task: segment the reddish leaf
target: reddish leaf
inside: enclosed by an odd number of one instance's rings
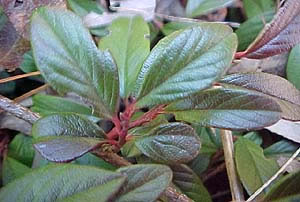
[[[282,8],[281,7],[271,22],[267,24],[258,36],[254,42],[250,45],[246,51],[242,52],[238,52],[235,56],[237,58],[245,57],[249,58],[258,59],[264,58],[282,53],[288,51],[297,44],[300,43],[300,36],[299,38],[300,30],[300,0],[287,0]]]
[[[251,90],[257,91],[264,94],[269,96],[275,100],[280,106],[282,111],[282,118],[295,121],[300,119],[300,91],[295,88],[291,83],[281,77],[275,75],[264,73],[245,73],[243,74],[234,74],[226,76],[225,78],[221,79],[220,83],[223,85],[232,85],[237,86]]]

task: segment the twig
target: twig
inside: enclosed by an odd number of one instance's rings
[[[184,194],[180,193],[175,189],[171,187],[169,187],[165,190],[164,195],[167,199],[168,202],[191,202],[193,201]]]
[[[220,130],[221,137],[224,151],[224,154],[227,172],[229,181],[232,198],[232,201],[244,201],[244,197],[242,187],[236,171],[235,163],[234,158],[234,153],[233,140],[231,131],[225,130]]]
[[[21,96],[18,97],[13,100],[18,103],[19,103],[24,100],[31,96],[40,92],[44,90],[50,85],[47,84],[45,84],[41,86],[26,93]]]
[[[32,76],[40,75],[40,71],[35,71],[37,72],[32,72],[24,74],[14,76],[2,79],[0,79],[0,84],[3,83],[10,82],[8,81],[13,81],[15,80],[24,78]]]
[[[32,124],[40,118],[40,115],[31,111],[25,107],[24,107],[17,103],[1,95],[0,96],[0,108],[21,119]]]
[[[282,174],[289,165],[300,153],[300,146],[297,150],[286,162],[270,179],[252,195],[248,198],[247,202],[253,201],[262,191],[266,188],[277,178],[278,178],[279,175]]]

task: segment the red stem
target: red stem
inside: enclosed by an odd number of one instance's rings
[[[156,107],[147,112],[138,119],[134,121],[129,124],[129,129],[139,126],[140,126],[151,121],[156,118],[159,114],[163,113],[165,105],[160,105]]]
[[[243,57],[247,54],[247,51],[242,51],[244,52],[236,52],[234,57],[235,59],[239,59]]]

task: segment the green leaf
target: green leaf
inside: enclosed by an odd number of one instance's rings
[[[196,131],[201,141],[201,146],[200,153],[202,154],[206,154],[211,155],[218,151],[222,146],[220,135],[213,133],[211,129],[209,128],[202,127],[196,124],[193,124],[192,126]]]
[[[126,157],[134,157],[142,155],[142,152],[137,148],[136,143],[135,144],[137,138],[131,138],[130,140],[126,142],[126,144],[122,146],[121,151],[122,155]]]
[[[270,191],[268,192],[263,201],[266,202],[281,199],[279,198],[287,197],[293,195],[300,194],[299,188],[300,178],[300,173],[298,170],[298,172],[286,175],[278,181],[272,186]]]
[[[31,169],[25,165],[14,159],[9,157],[5,157],[3,161],[2,170],[2,179],[3,185],[5,185],[14,180],[22,176],[31,171]]]
[[[40,119],[33,125],[32,132],[33,137],[35,138],[47,136],[69,136],[88,137],[105,138],[105,132],[96,124],[90,121],[81,115],[73,113],[59,113],[57,114],[52,114]]]
[[[181,29],[185,29],[189,27],[194,26],[200,23],[190,22],[179,22],[173,21],[175,22],[170,22],[165,24],[161,30],[165,36],[172,34],[172,33]]]
[[[201,25],[192,27],[185,30],[175,32],[161,40],[152,50],[140,71],[136,85],[137,96],[138,100],[137,105],[140,107],[168,103],[188,96],[203,89],[210,87],[212,83],[222,75],[226,69],[231,64],[237,44],[236,35],[232,33],[232,29],[224,25],[212,23],[202,23]]]
[[[240,25],[240,26],[236,31],[236,33],[238,37],[238,50],[241,51],[245,50],[256,38],[261,30],[263,29],[264,25],[264,21],[267,23],[271,21],[273,19],[274,13],[275,12],[266,12],[264,13],[256,16],[249,19],[245,22]]]
[[[87,99],[93,104],[96,114],[102,117],[110,119],[118,111],[119,93],[119,85],[117,68],[109,52],[102,52],[96,46],[87,28],[85,28],[80,17],[69,11],[58,9],[43,7],[35,11],[32,17],[31,28],[31,41],[35,62],[41,73],[48,83],[60,93],[65,93],[71,91]]]
[[[256,132],[250,132],[246,134],[243,136],[243,137],[247,139],[252,141],[253,142],[258,145],[261,145],[263,141],[261,136]]]
[[[262,128],[273,124],[279,120],[281,111],[278,104],[274,100],[262,95],[251,91],[238,89],[229,89],[219,88],[217,89],[210,89],[191,96],[183,100],[181,100],[170,105],[165,109],[166,111],[174,114],[177,120],[181,120],[196,124],[200,124],[202,126],[206,126],[238,130],[246,130]]]
[[[278,142],[273,144],[265,149],[264,150],[264,154],[267,156],[286,156],[290,157],[298,148],[297,144],[291,141],[286,140],[282,140]]]
[[[125,186],[123,186],[121,191],[118,195],[119,197],[115,200],[118,202],[124,202],[131,201],[129,202],[137,201],[135,202],[141,201],[145,201],[149,202],[154,201],[158,198],[169,185],[172,179],[172,171],[168,167],[163,165],[149,164],[141,165],[136,165],[125,167],[118,169],[123,175],[127,176],[128,182]]]
[[[101,14],[103,13],[103,9],[100,5],[100,4],[93,0],[67,0],[67,6],[78,15],[82,17],[86,16],[88,13],[92,12],[96,13]]]
[[[25,72],[26,73],[37,71],[38,71],[33,58],[33,54],[31,50],[27,52],[23,55],[23,60],[20,66],[21,70]]]
[[[300,194],[296,194],[298,195],[289,196],[284,198],[281,198],[277,200],[273,200],[272,202],[296,202],[300,201]]]
[[[96,148],[101,143],[101,139],[93,138],[80,137],[60,136],[59,137],[53,136],[48,136],[44,137],[41,137],[36,139],[34,145],[34,146],[39,153],[45,158],[50,161],[59,162],[68,162],[73,160],[79,157]]]
[[[192,160],[192,161],[188,163],[189,167],[196,173],[199,175],[205,171],[208,167],[210,163],[210,160],[212,155],[208,154],[205,154],[199,153],[197,157]]]
[[[104,170],[93,167],[68,164],[58,164],[42,167],[44,168],[37,169],[26,175],[14,181],[0,190],[0,201],[4,202],[19,201],[29,202],[34,201],[42,201],[46,202],[57,201],[78,201],[101,202],[105,202],[118,192],[120,188],[124,183],[125,177],[118,173]]]
[[[83,157],[78,158],[72,162],[79,165],[86,165],[93,166],[104,169],[109,170],[116,170],[116,167],[110,164],[98,157],[90,153],[88,153],[82,156]]]
[[[54,96],[39,94],[33,97],[33,106],[31,109],[32,111],[37,112],[41,115],[44,116],[49,115],[54,113],[65,112],[70,112],[87,115],[92,115],[92,111],[93,110],[88,107],[70,100],[63,98]]]
[[[299,80],[300,76],[300,67],[299,69],[300,61],[299,57],[300,53],[300,45],[296,45],[292,50],[290,53],[288,60],[288,62],[286,71],[287,75],[287,79],[293,84],[294,84],[296,88],[300,90],[300,84]]]
[[[200,148],[200,142],[193,128],[188,125],[181,123],[175,122],[173,123],[163,124],[154,129],[150,131],[149,135],[141,138],[136,141],[136,145],[142,153],[156,161],[157,161],[169,164],[183,163],[188,162],[197,156],[199,152]]]
[[[23,164],[28,165],[26,166],[31,167],[35,153],[33,146],[33,138],[20,133],[18,133],[10,143],[8,147],[8,156],[15,159],[19,161]]]
[[[102,39],[99,43],[99,48],[103,50],[109,50],[116,62],[118,69],[119,74],[120,92],[121,97],[128,97],[133,90],[139,72],[144,61],[148,55],[150,51],[150,42],[149,37],[150,33],[149,28],[147,24],[140,15],[135,17],[119,18],[113,21],[109,28],[110,34]]]
[[[279,168],[275,160],[271,159],[267,159],[263,154],[263,149],[258,145],[247,139],[240,137],[235,144],[235,156],[237,171],[243,184],[249,195],[251,195],[276,173]]]
[[[265,95],[273,99],[279,104],[282,111],[282,118],[284,119],[296,121],[296,120],[300,120],[300,91],[297,89],[289,82],[285,79],[276,75],[265,73],[259,73],[249,73],[233,74],[225,77],[221,79],[220,83],[225,86],[236,86],[242,88],[248,89],[252,91],[256,91]]]
[[[201,15],[207,14],[208,13],[219,9],[224,7],[228,6],[234,2],[234,0],[188,0],[188,2],[186,8],[186,13],[188,17],[195,17]]]
[[[175,165],[171,167],[174,176],[173,177],[173,183],[185,194],[190,198],[195,201],[200,202],[211,202],[212,200],[207,190],[203,184],[201,180],[188,166],[181,164],[177,165]]]
[[[243,7],[245,11],[248,18],[251,18],[262,14],[266,12],[270,11],[274,12],[276,7],[275,6],[275,2],[272,0],[243,0]]]

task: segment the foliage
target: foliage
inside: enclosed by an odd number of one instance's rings
[[[37,81],[47,83],[54,91],[53,95],[38,94],[34,96],[31,110],[39,114],[39,119],[33,124],[30,137],[18,133],[10,142],[4,154],[2,176],[4,186],[0,191],[0,201],[168,201],[170,193],[184,196],[196,201],[214,201],[205,184],[224,160],[223,147],[220,133],[225,130],[238,131],[233,133],[235,154],[234,158],[238,175],[248,195],[252,194],[275,174],[279,168],[276,158],[292,154],[297,149],[297,145],[284,139],[271,144],[265,149],[265,139],[260,132],[248,132],[274,126],[282,121],[300,121],[300,94],[297,76],[300,72],[297,68],[299,47],[299,25],[300,3],[296,0],[287,0],[275,14],[276,3],[271,0],[244,0],[245,22],[235,31],[225,23],[214,23],[198,21],[170,22],[162,26],[161,32],[155,31],[146,16],[105,13],[106,9],[101,7],[97,1],[67,0],[66,8],[61,8],[31,4],[30,11],[37,7],[31,16],[30,37],[17,33],[16,26],[10,21],[6,6],[0,13],[0,39],[10,28],[15,34],[9,42],[14,52],[20,40],[30,41],[31,50],[27,52],[29,46],[21,46],[22,52],[7,68],[18,66],[25,72],[39,71],[43,77]],[[228,69],[239,59],[262,59],[291,50],[287,67],[287,80],[280,76],[260,72],[227,74]],[[290,201],[300,198],[297,188],[299,171],[283,177],[259,196],[265,201],[277,200]],[[233,4],[234,1],[204,0],[200,1],[188,0],[185,8],[187,17],[199,17]],[[103,16],[101,29],[89,26],[89,15]],[[0,50],[0,55],[11,51],[5,43]],[[287,133],[282,137],[298,141]],[[22,64],[19,57],[23,58]]]

